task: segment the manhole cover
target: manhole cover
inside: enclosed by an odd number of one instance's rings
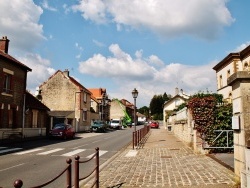
[[[172,156],[161,156],[161,158],[172,158]]]

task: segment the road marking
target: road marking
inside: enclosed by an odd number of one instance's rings
[[[26,163],[23,163],[16,165],[5,169],[1,169],[0,172],[3,171],[11,169],[25,164]]]
[[[56,148],[58,149],[54,149],[44,152],[36,154],[38,155],[45,155],[53,153],[59,151],[63,150],[65,148]]]
[[[1,149],[0,154],[2,153],[6,153],[12,151],[20,150],[24,148],[11,148],[9,149],[2,150]]]
[[[130,150],[125,156],[126,157],[135,157],[137,155],[138,151],[134,150]]]
[[[14,154],[16,155],[21,155],[34,152],[39,151],[44,149],[42,148],[35,148],[37,149],[26,150],[28,151],[18,152]]]
[[[101,150],[99,150],[99,157],[105,154],[107,151]],[[96,154],[94,154],[92,154],[86,157],[87,158],[91,158],[94,157],[92,156]]]
[[[75,150],[71,152],[66,153],[60,156],[69,156],[67,157],[72,156],[81,152],[85,151],[85,149],[79,149]]]
[[[0,149],[4,149],[8,147],[0,147]]]

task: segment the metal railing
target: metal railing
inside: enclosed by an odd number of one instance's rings
[[[95,185],[96,185],[96,188],[99,188],[99,149],[98,147],[95,149],[96,151],[90,159],[84,161],[80,161],[80,157],[78,156],[79,155],[75,156],[75,171],[74,188],[79,188],[79,182],[87,178],[92,174],[95,172],[96,172],[95,180],[91,188]],[[37,186],[31,187],[32,188],[41,188],[46,186],[50,184],[55,181],[66,172],[66,188],[71,188],[72,186],[72,161],[70,158],[66,160],[67,165],[68,164],[64,170],[55,177],[47,182]],[[79,178],[79,169],[80,163],[86,163],[90,161],[95,158],[96,160],[96,165],[93,171],[85,177]],[[23,185],[23,181],[19,179],[18,179],[16,180],[15,180],[14,184],[13,184],[15,188],[22,188]]]
[[[150,131],[150,127],[151,126],[147,125],[142,128],[138,130],[133,132],[132,140],[133,144],[133,149],[138,148],[145,142],[146,136],[149,132]]]
[[[72,161],[71,159],[67,159],[66,162],[68,164],[64,170],[59,174],[55,177],[49,181],[48,181],[45,183],[37,186],[31,187],[34,188],[41,188],[46,186],[50,184],[60,177],[61,176],[66,172],[67,172],[66,178],[67,184],[66,188],[71,188],[72,186],[72,180],[71,182],[72,178],[71,179],[72,173],[71,174],[72,169]],[[23,181],[19,179],[14,182],[14,187],[17,188],[21,188],[23,185]]]
[[[87,178],[94,173],[95,170],[96,173],[95,180],[93,184],[92,186],[91,184],[91,188],[95,185],[96,185],[96,188],[99,188],[99,149],[97,146],[95,154],[93,154],[93,155],[90,159],[83,161],[79,161],[80,157],[78,156],[75,157],[75,188],[79,188],[79,181],[82,180],[86,179]],[[87,175],[87,176],[80,178],[79,177],[79,164],[82,163],[86,163],[90,161],[95,158],[96,160],[96,165],[92,172]]]

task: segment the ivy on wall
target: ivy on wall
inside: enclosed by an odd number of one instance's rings
[[[232,104],[221,104],[222,96],[218,94],[198,94],[193,96],[192,96],[187,105],[190,110],[193,117],[194,123],[194,128],[202,135],[200,136],[205,136],[205,139],[210,146],[223,147],[227,146],[228,143],[231,147],[233,144],[233,132],[230,132],[228,141],[226,136],[226,132],[221,136],[214,142],[214,139],[218,136],[219,132],[215,132],[215,130],[232,130],[232,124],[231,120],[232,116]],[[212,149],[213,152],[221,152],[230,151],[233,149]],[[229,143],[226,142],[229,141]]]
[[[193,97],[189,100],[188,104],[188,108],[189,108],[193,117],[194,123],[194,128],[198,130],[197,131],[201,133],[201,135],[206,134],[211,126],[214,124],[215,118],[215,111],[216,103],[216,98],[212,96],[206,96],[204,97]]]

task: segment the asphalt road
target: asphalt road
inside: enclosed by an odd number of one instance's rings
[[[84,133],[78,134],[74,140],[52,140],[44,139],[28,141],[21,143],[1,145],[0,148],[0,187],[6,188],[13,187],[13,183],[16,179],[20,179],[24,182],[23,187],[31,187],[40,185],[48,181],[58,175],[66,166],[66,160],[71,157],[72,161],[72,172],[74,172],[74,156],[79,155],[81,160],[86,160],[94,154],[96,147],[99,147],[100,157],[100,165],[109,159],[126,146],[132,141],[132,137],[133,127],[121,130],[109,131],[105,133]],[[92,171],[95,164],[95,160],[91,160],[91,162],[80,165],[80,177],[83,177],[87,175]],[[46,187],[65,187],[66,183],[66,175],[64,175],[48,186]]]

